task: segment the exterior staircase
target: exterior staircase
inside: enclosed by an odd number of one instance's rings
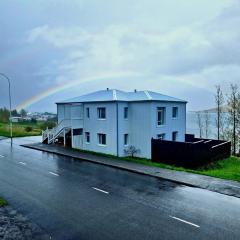
[[[48,129],[48,128],[44,131],[42,133],[42,143],[50,144],[54,143],[57,138],[63,135],[64,138],[64,134],[68,133],[71,129],[71,119],[63,119],[57,126],[52,129]]]

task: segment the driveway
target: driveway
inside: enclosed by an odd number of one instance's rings
[[[172,239],[239,239],[240,233],[240,199],[201,189],[189,187],[178,184],[109,167],[38,151],[21,147],[19,144],[34,141],[34,138],[14,139],[13,149],[10,149],[9,140],[0,141],[0,195],[7,199],[11,205],[45,230],[55,239]]]

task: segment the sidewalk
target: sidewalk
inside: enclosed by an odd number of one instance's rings
[[[136,173],[147,175],[170,181],[187,186],[200,188],[205,189],[223,194],[240,198],[240,183],[233,181],[228,180],[224,180],[212,177],[190,173],[172,170],[164,169],[156,167],[148,166],[140,164],[117,159],[118,158],[110,158],[102,156],[98,156],[93,154],[87,153],[83,153],[70,149],[54,145],[48,145],[40,143],[36,143],[32,144],[26,144],[21,146],[47,152],[75,158],[116,168],[129,171]]]

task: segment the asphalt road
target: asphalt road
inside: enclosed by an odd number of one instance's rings
[[[7,199],[12,206],[36,223],[55,239],[138,239],[172,239],[212,239],[240,239],[240,199],[200,189],[188,187],[150,177],[132,173],[100,165],[72,159],[25,148],[18,146],[18,144],[29,142],[31,138],[15,140],[12,150],[7,139],[0,141],[0,195]]]

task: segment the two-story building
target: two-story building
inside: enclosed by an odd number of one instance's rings
[[[43,141],[53,144],[60,135],[64,138],[64,144],[67,134],[71,141],[71,146],[75,148],[120,156],[124,156],[131,145],[137,150],[137,157],[151,158],[151,138],[158,138],[175,141],[185,141],[186,125],[186,101],[175,98],[151,91],[140,91],[126,92],[118,90],[107,89],[95,92],[57,103],[57,109],[58,123],[57,127],[51,130],[47,130],[43,135]]]

